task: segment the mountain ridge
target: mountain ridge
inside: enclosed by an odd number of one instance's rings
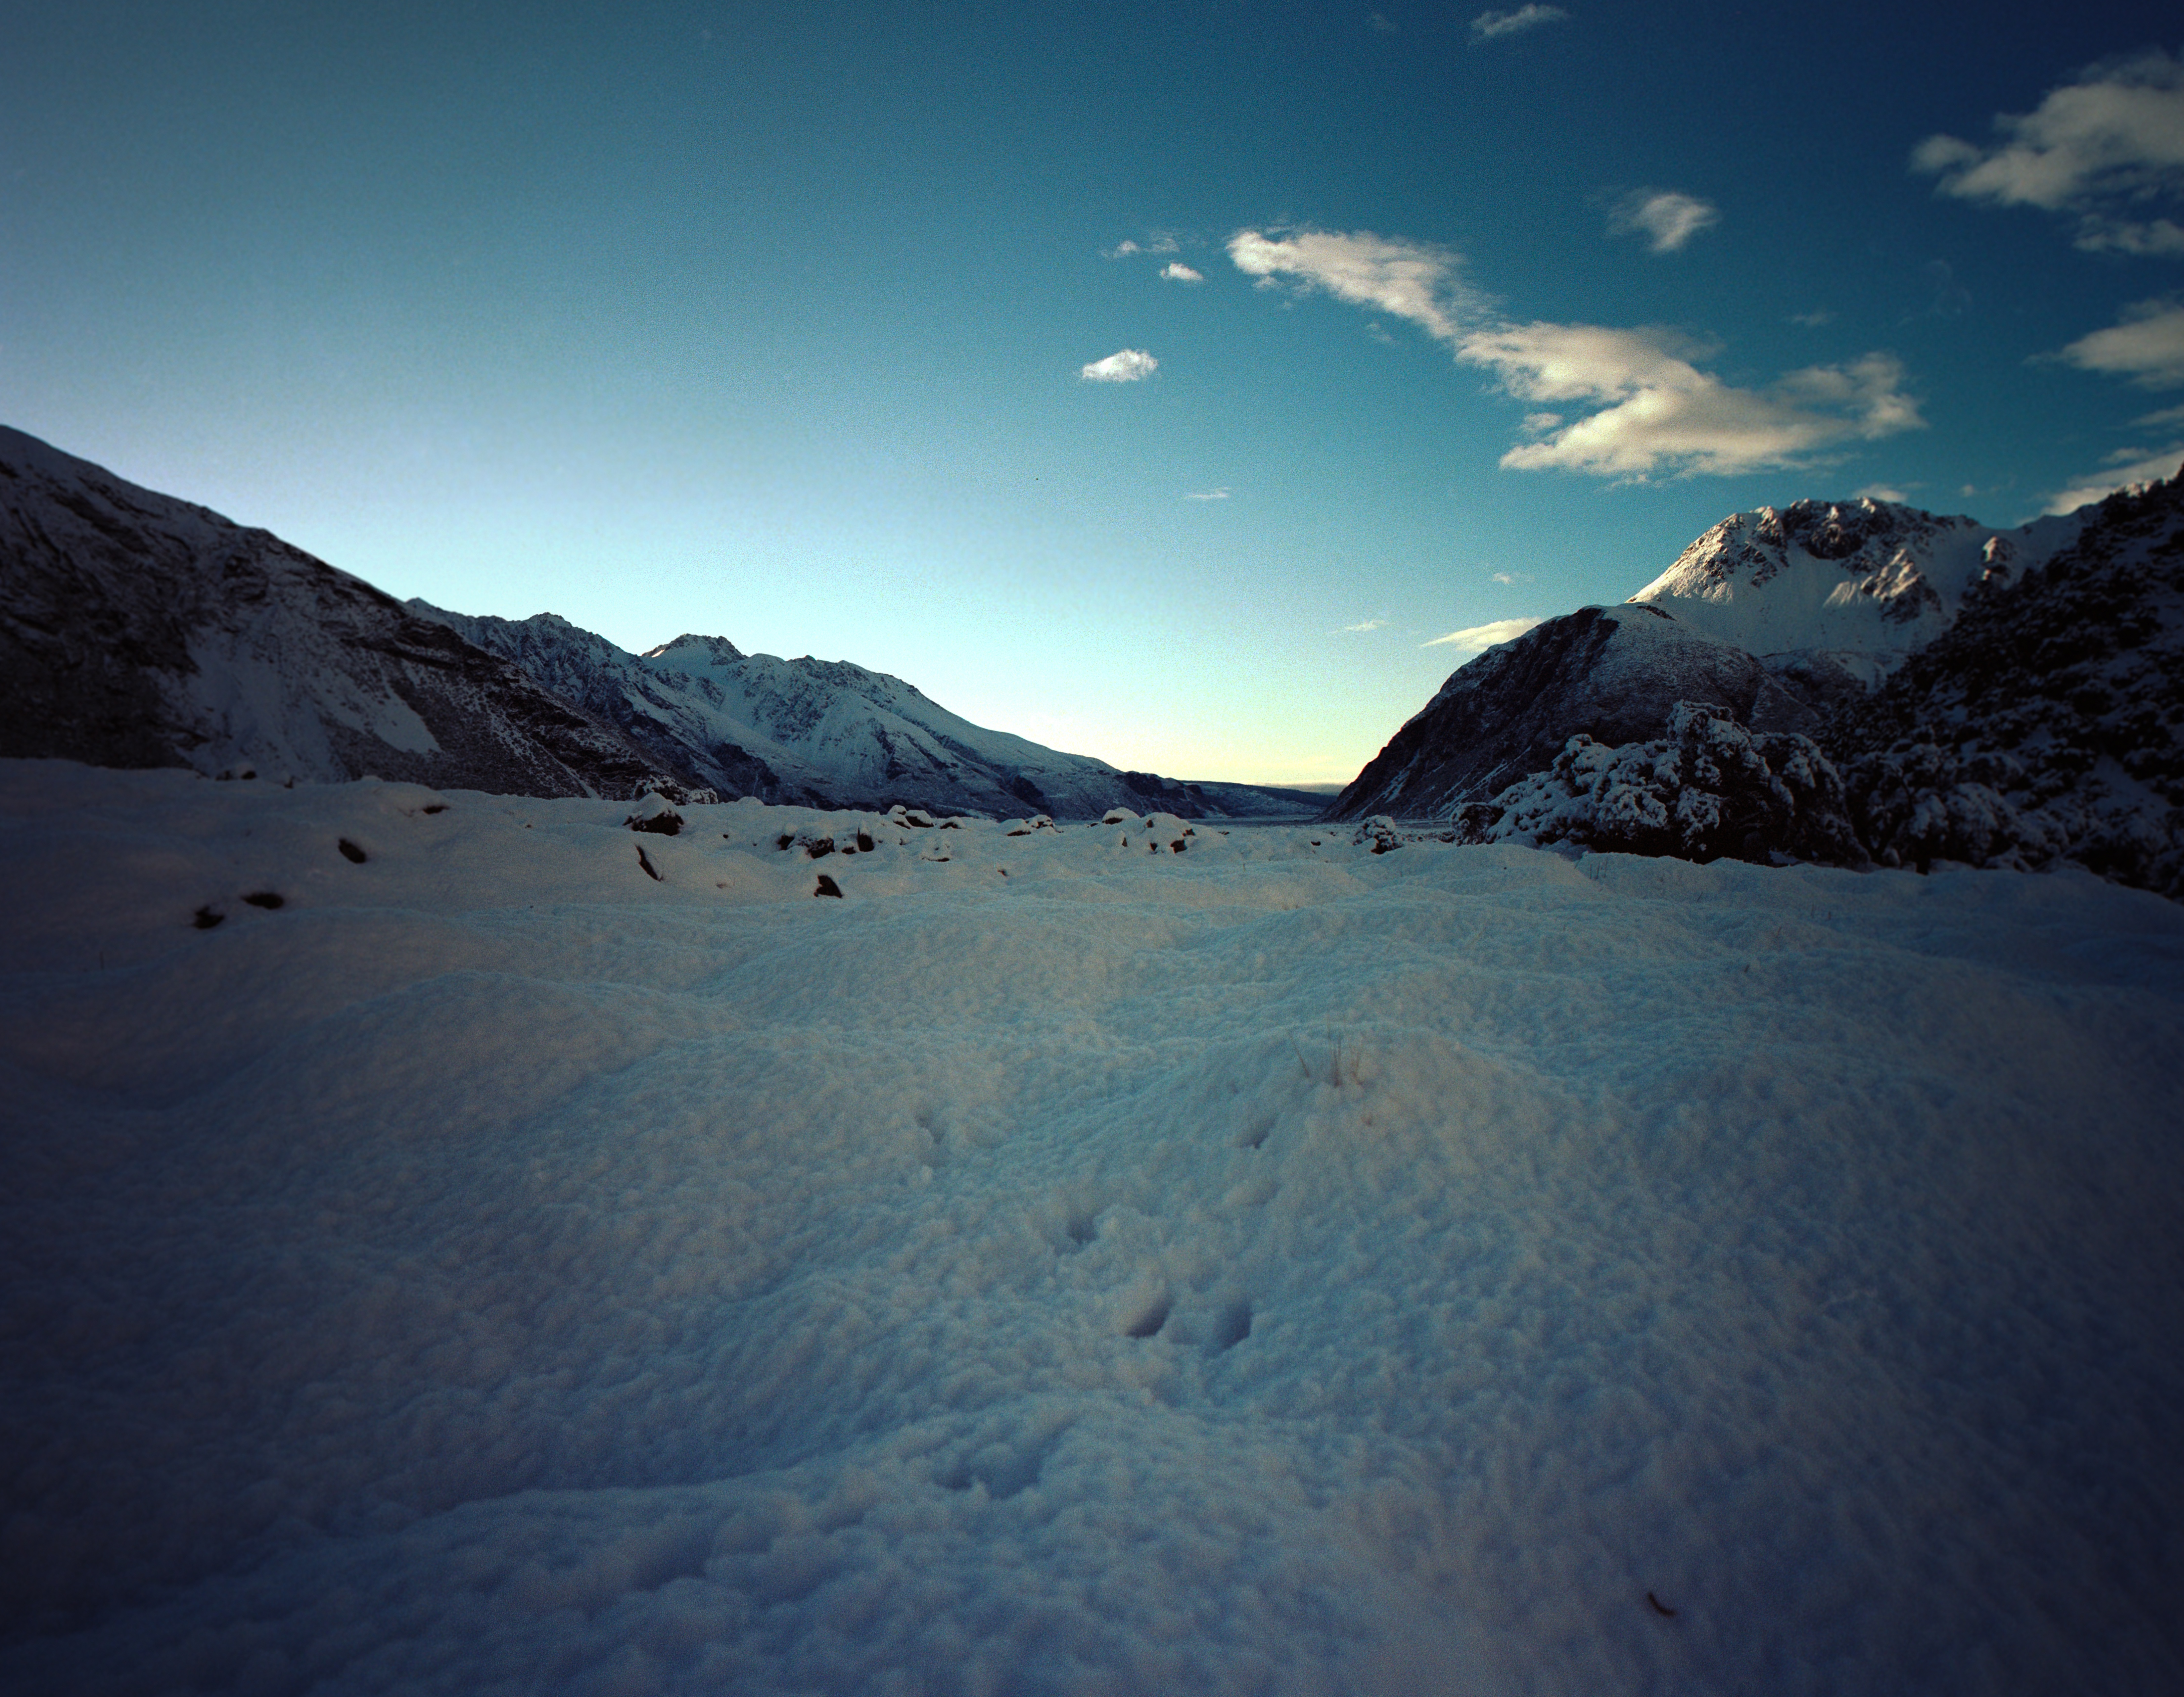
[[[1272,787],[1181,782],[1061,752],[960,719],[905,681],[845,662],[745,654],[725,637],[685,635],[635,656],[550,613],[520,622],[404,603],[263,531],[139,486],[20,431],[0,427],[0,754],[317,782],[370,776],[517,794],[630,796],[649,779],[827,808],[911,805],[941,811],[1097,815],[1115,806],[1195,815],[1311,815],[1323,798]]]

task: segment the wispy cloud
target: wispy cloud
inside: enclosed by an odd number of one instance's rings
[[[1378,32],[1391,34],[1396,32],[1396,25],[1379,11],[1368,13],[1367,21],[1369,27]]]
[[[1513,587],[1529,581],[1529,575],[1504,571],[1496,571],[1491,576],[1491,581],[1506,586]]]
[[[1162,268],[1159,275],[1162,279],[1196,284],[1204,281],[1202,274],[1189,265],[1179,262],[1172,262]]]
[[[1101,359],[1084,364],[1080,370],[1080,381],[1111,383],[1122,383],[1140,381],[1150,376],[1158,365],[1158,359],[1143,349],[1124,348]]]
[[[1122,259],[1141,253],[1157,256],[1174,253],[1180,251],[1180,243],[1173,235],[1162,233],[1151,236],[1143,244],[1134,239],[1125,239],[1102,251],[1103,257],[1112,259]]]
[[[1680,251],[1695,234],[1719,222],[1719,209],[1707,201],[1679,192],[1641,188],[1624,197],[1611,212],[1608,228],[1614,234],[1643,233],[1648,236],[1651,250],[1656,253]]]
[[[1907,503],[1909,496],[1902,489],[1893,485],[1875,482],[1868,484],[1853,492],[1853,498],[1868,498],[1877,501],[1901,504]]]
[[[1346,302],[1416,323],[1437,339],[1453,343],[1459,335],[1458,321],[1465,296],[1458,281],[1462,261],[1453,251],[1432,244],[1382,237],[1368,231],[1346,233],[1307,229],[1277,236],[1247,229],[1233,236],[1227,247],[1233,263],[1266,287],[1287,278],[1302,288],[1321,290]]]
[[[1791,325],[1806,328],[1824,327],[1834,320],[1836,314],[1831,309],[1821,309],[1807,313],[1792,314],[1788,320]]]
[[[1185,498],[1195,501],[1207,502],[1228,500],[1231,498],[1231,490],[1223,485],[1209,490],[1187,492]]]
[[[2184,405],[2163,409],[2131,420],[2131,427],[2149,430],[2184,426]]]
[[[1424,648],[1440,646],[1450,647],[1461,655],[1469,659],[1491,647],[1515,639],[1543,621],[1536,618],[1510,618],[1455,631],[1420,645]]]
[[[1528,3],[1511,12],[1489,11],[1480,14],[1470,22],[1474,38],[1485,41],[1499,38],[1567,19],[1569,14],[1563,8],[1553,4]]]
[[[1765,389],[1736,388],[1693,363],[1710,350],[1669,331],[1500,320],[1462,281],[1462,258],[1446,248],[1373,235],[1302,230],[1273,236],[1248,229],[1231,238],[1228,250],[1237,266],[1267,287],[1285,281],[1413,324],[1447,346],[1459,361],[1492,370],[1507,392],[1521,400],[1550,404],[1524,420],[1531,440],[1508,449],[1499,463],[1513,470],[1563,468],[1625,479],[1673,475],[1724,475],[1802,465],[1825,449],[1924,426],[1897,359],[1875,352],[1844,365],[1819,365],[1789,373]]]
[[[1891,355],[1873,353],[1845,366],[1814,366],[1788,374],[1766,389],[1738,389],[1691,363],[1699,350],[1670,331],[1535,323],[1484,329],[1462,338],[1457,357],[1495,371],[1507,392],[1523,400],[1583,403],[1598,409],[1505,453],[1500,465],[1519,470],[1562,468],[1635,480],[1660,473],[1725,475],[1800,465],[1826,448],[1923,426],[1914,399],[1903,392],[1901,364]]]
[[[2184,462],[2184,439],[2150,453],[2137,447],[2123,449],[2107,456],[2103,470],[2086,475],[2057,493],[2044,510],[2053,515],[2066,514],[2101,499],[2115,491],[2176,476]]]
[[[2184,229],[2172,217],[2141,215],[2156,203],[2184,200],[2184,63],[2159,50],[2095,66],[2048,94],[2031,114],[1998,114],[1993,123],[2003,139],[1990,148],[1939,133],[1925,139],[1910,155],[1913,170],[1937,176],[1938,193],[1997,205],[2024,205],[2075,216],[2077,245],[2085,249],[2184,255]]]
[[[2056,357],[2082,370],[2122,376],[2139,387],[2159,388],[2184,385],[2184,304],[2154,298],[2126,307],[2118,325],[2091,333],[2064,347]]]
[[[1384,619],[1371,619],[1341,627],[1343,633],[1367,633],[1384,628],[1387,621]]]

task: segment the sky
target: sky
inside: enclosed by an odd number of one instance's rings
[[[284,538],[398,595],[514,619],[549,610],[638,652],[688,632],[893,672],[972,721],[1172,777],[1346,782],[1463,660],[1531,620],[1632,593],[1731,511],[1864,493],[2012,525],[2184,462],[2184,28],[2166,4],[1941,5],[1155,3],[354,5],[81,0],[14,18],[0,64],[0,422]]]

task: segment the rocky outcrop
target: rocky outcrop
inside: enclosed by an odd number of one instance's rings
[[[1449,819],[1465,804],[1490,800],[1513,782],[1547,769],[1574,736],[1611,746],[1646,741],[1664,734],[1679,701],[1713,702],[1747,728],[1766,732],[1816,731],[1824,715],[1811,699],[1748,652],[1699,633],[1658,606],[1625,604],[1588,608],[1546,622],[1512,642],[1488,650],[1452,675],[1431,702],[1401,728],[1328,810],[1329,819],[1357,818],[1381,813],[1415,819]]]
[[[2142,491],[2115,494],[2089,510],[2077,541],[2037,567],[1970,595],[1952,627],[1906,661],[1877,691],[1839,711],[1823,735],[1845,776],[1854,818],[1868,846],[1884,864],[2040,866],[2070,861],[2120,882],[2184,898],[2184,474]]]

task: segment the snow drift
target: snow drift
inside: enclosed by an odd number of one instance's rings
[[[2184,1678],[2176,1527],[2184,1515],[2184,911],[2085,876],[1841,871],[1415,843],[1128,815],[1083,827],[677,802],[676,833],[632,830],[671,804],[521,799],[383,782],[285,789],[20,760],[0,764],[0,1104],[9,1171],[0,1207],[0,1681],[9,1691],[994,1693],[2174,1691]]]

